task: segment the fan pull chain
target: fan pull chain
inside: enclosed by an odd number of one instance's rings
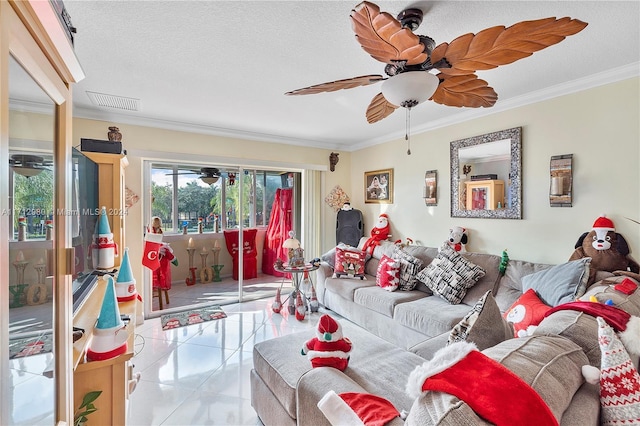
[[[411,155],[410,142],[410,114],[411,108],[406,108],[406,128],[405,139],[407,142],[408,149],[407,150],[407,155]]]

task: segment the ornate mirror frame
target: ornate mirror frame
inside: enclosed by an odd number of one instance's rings
[[[522,144],[521,137],[522,127],[517,127],[450,142],[451,210],[451,217],[474,218],[517,219],[522,219],[522,193],[521,170],[521,160]],[[511,196],[510,203],[505,202],[504,207],[493,210],[468,210],[460,208],[460,200],[461,192],[459,182],[459,173],[460,169],[459,158],[459,149],[502,140],[510,140],[510,179],[505,184],[505,198],[509,190]]]

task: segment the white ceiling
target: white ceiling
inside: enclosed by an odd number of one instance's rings
[[[77,30],[74,48],[87,77],[74,87],[74,116],[108,121],[116,125],[125,123],[349,151],[405,136],[405,114],[402,108],[377,124],[368,124],[364,114],[370,101],[380,90],[379,84],[336,92],[302,96],[283,96],[286,91],[334,80],[368,74],[384,74],[384,65],[371,58],[355,40],[348,15],[358,1],[63,1]],[[387,1],[375,3],[394,16],[406,7],[419,7],[425,11],[425,19],[416,33],[431,36],[438,44],[452,41],[456,36],[497,25],[509,26],[523,20],[569,16],[589,23],[582,32],[518,62],[477,74],[498,92],[499,100],[492,109],[449,108],[429,101],[412,109],[411,122],[414,133],[567,93],[639,75],[640,61],[640,1],[463,1],[423,2]],[[86,92],[128,97],[139,100],[139,112],[94,106]]]

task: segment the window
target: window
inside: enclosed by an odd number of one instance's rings
[[[24,227],[24,239],[45,239],[46,231],[46,221],[52,219],[54,186],[53,181],[53,173],[50,169],[50,160],[36,155],[11,153],[10,194],[10,214],[13,227],[13,239],[18,240],[20,226]],[[24,161],[25,157],[29,161]]]
[[[164,232],[181,232],[185,226],[188,232],[197,232],[200,221],[203,227],[203,232],[219,232],[224,229],[238,228],[241,219],[244,227],[266,227],[269,222],[275,194],[278,188],[293,186],[293,182],[300,181],[300,173],[294,172],[266,170],[251,170],[239,168],[229,168],[219,169],[220,176],[217,181],[209,185],[202,180],[201,169],[186,165],[173,165],[158,163],[151,163],[152,215],[162,218]],[[300,211],[300,201],[298,196],[295,201],[295,210]],[[243,173],[242,188],[240,184],[239,173]]]

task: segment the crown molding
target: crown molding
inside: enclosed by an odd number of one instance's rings
[[[263,133],[245,131],[191,123],[156,119],[147,117],[135,116],[109,111],[101,111],[80,107],[74,107],[73,114],[74,118],[80,118],[142,126],[170,130],[257,141],[352,152],[372,146],[403,138],[405,132],[403,128],[395,132],[348,146],[340,144],[333,144],[315,140],[295,138]],[[413,128],[412,132],[414,135],[461,123],[516,108],[632,78],[640,76],[640,61],[628,65],[592,75],[509,99],[500,101],[490,109],[472,109]],[[20,109],[43,113],[44,107],[34,103],[20,102]],[[12,105],[19,106],[13,100]]]
[[[457,124],[524,106],[613,83],[640,76],[640,61],[628,65],[578,79],[513,98],[500,101],[489,109],[481,108],[469,110],[413,128],[411,132],[414,136],[418,134]],[[346,151],[356,151],[361,149],[404,138],[405,130],[401,128],[399,131],[372,139],[352,146]]]

